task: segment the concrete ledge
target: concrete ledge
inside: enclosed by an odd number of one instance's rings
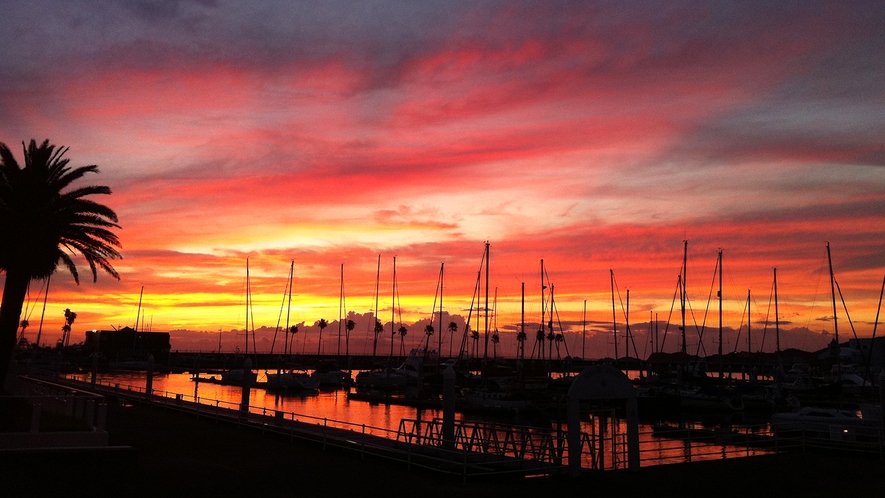
[[[0,450],[46,448],[96,447],[108,446],[108,432],[101,431],[54,432],[22,432],[0,433]]]

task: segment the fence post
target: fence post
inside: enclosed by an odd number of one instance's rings
[[[147,362],[147,376],[145,392],[146,398],[149,403],[152,399],[152,395],[153,387],[152,389],[153,377],[154,363],[154,359],[153,355],[149,355]]]
[[[250,399],[252,363],[251,359],[247,357],[244,362],[242,371],[243,371],[242,387],[240,408],[241,418],[248,416]]]
[[[41,413],[41,405],[37,403],[32,405],[30,425],[30,432],[35,433],[39,432]]]
[[[455,383],[456,375],[451,365],[448,365],[443,373],[443,410],[442,439],[443,449],[453,449],[455,445],[454,431],[455,421],[455,406],[456,388]]]
[[[97,414],[95,428],[99,431],[105,431],[106,420],[107,406],[104,402],[98,405],[98,412]]]

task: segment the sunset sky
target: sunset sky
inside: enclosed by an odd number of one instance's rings
[[[397,263],[398,314],[411,327],[405,347],[416,345],[431,314],[441,264],[445,264],[443,306],[447,314],[467,316],[486,241],[491,243],[490,292],[503,352],[513,351],[524,282],[527,331],[532,338],[540,320],[540,263],[543,259],[570,349],[580,349],[586,299],[589,357],[613,355],[611,269],[614,273],[621,335],[629,289],[631,326],[645,330],[653,312],[664,323],[670,316],[687,239],[690,322],[718,328],[714,281],[718,249],[723,250],[725,326],[735,330],[746,324],[746,295],[751,291],[753,331],[773,322],[773,269],[777,267],[780,326],[794,333],[788,346],[817,348],[831,337],[833,325],[826,243],[842,295],[838,309],[840,340],[854,337],[841,303],[843,297],[858,336],[872,335],[885,271],[885,8],[883,2],[501,2],[73,1],[10,0],[0,19],[0,138],[21,159],[21,142],[33,138],[67,146],[72,164],[100,166],[88,182],[111,186],[113,195],[101,199],[120,215],[123,260],[115,262],[121,281],[103,274],[78,286],[61,270],[52,278],[41,342],[55,344],[68,307],[78,314],[72,341],[80,342],[86,330],[135,325],[141,288],[144,328],[172,332],[173,349],[217,348],[220,330],[227,351],[243,343],[246,263],[249,257],[254,319],[264,345],[285,313],[283,302],[291,260],[295,266],[290,324],[302,324],[298,348],[317,349],[315,322],[322,317],[332,322],[324,336],[336,335],[342,263],[346,309],[360,317],[373,310],[377,264],[381,256],[379,316],[390,329],[393,257]],[[41,280],[31,283],[26,336],[34,341],[42,308]],[[744,335],[727,339],[725,350],[746,349]],[[366,348],[367,325],[359,324],[357,350]],[[666,349],[678,347],[672,326]]]

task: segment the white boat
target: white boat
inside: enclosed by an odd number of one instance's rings
[[[417,385],[417,376],[409,372],[396,368],[383,368],[359,373],[356,378],[355,383],[358,388],[403,388],[409,385]]]
[[[434,350],[412,349],[409,355],[401,366],[397,368],[378,369],[358,374],[355,382],[358,388],[399,388],[418,385],[423,374],[425,366],[437,365],[439,361],[438,353]]]
[[[721,411],[743,411],[745,406],[742,397],[734,394],[727,390],[708,387],[702,387],[693,389],[686,388],[679,391],[680,403],[683,409],[690,409]]]
[[[241,369],[234,369],[221,373],[219,383],[231,385],[242,385],[246,375],[244,369],[240,368]],[[257,380],[257,373],[250,370],[248,375],[250,384],[255,384]]]
[[[313,390],[317,389],[320,385],[319,380],[314,378],[305,372],[292,370],[286,370],[275,373],[269,372],[266,373],[267,382],[266,388],[272,390],[298,391]]]
[[[881,420],[874,418],[863,418],[853,411],[829,408],[805,407],[795,412],[773,414],[771,418],[771,425],[773,430],[783,436],[798,436],[822,440],[852,442],[861,441],[881,441]]]
[[[331,368],[327,369],[319,368],[311,374],[311,377],[317,381],[320,387],[331,387],[338,388],[348,386],[353,382],[353,380],[350,372],[344,371],[339,369]]]

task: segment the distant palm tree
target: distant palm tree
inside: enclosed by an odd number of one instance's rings
[[[432,324],[429,324],[425,326],[426,343],[425,346],[425,353],[429,348],[429,342],[430,338],[434,333],[434,328]]]
[[[474,330],[472,331],[471,332],[471,338],[473,339],[474,345],[474,357],[478,357],[478,351],[480,335],[478,331],[479,330]]]
[[[491,337],[491,341],[493,344],[493,354],[496,359],[497,357],[497,346],[500,340],[499,333],[497,329],[496,329]]]
[[[25,331],[29,326],[29,322],[27,319],[23,319],[20,323],[21,330],[18,342],[21,344],[24,340],[25,338]]]
[[[373,356],[373,362],[376,356],[378,336],[382,333],[384,329],[383,325],[380,321],[376,320],[374,328],[373,352],[372,358]]]
[[[545,342],[544,344],[545,336],[543,328],[542,328],[537,331],[536,336],[536,341],[539,346],[539,359],[544,359],[544,350]]]
[[[322,335],[323,331],[328,325],[327,321],[324,319],[320,319],[316,324],[319,328],[320,330],[318,342],[318,350],[317,355],[321,354],[322,339]]]
[[[453,321],[449,322],[449,323],[447,328],[450,333],[450,343],[449,356],[453,355],[452,354],[452,341],[454,336],[457,331],[458,327],[457,323]],[[438,352],[441,356],[442,352],[442,351]]]
[[[345,338],[346,354],[349,358],[349,340],[350,334],[355,328],[355,323],[352,319],[347,319],[345,326],[346,334]]]
[[[408,330],[405,326],[401,325],[399,329],[398,330],[401,340],[401,356],[405,356],[404,340],[407,334]]]
[[[295,336],[298,332],[299,330],[297,326],[298,325],[294,325],[290,327],[289,332],[292,336],[291,341],[288,345],[288,354],[292,355],[291,354],[291,348],[295,341]]]
[[[20,166],[7,146],[0,142],[0,234],[4,240],[0,247],[0,271],[5,271],[6,276],[0,312],[0,378],[5,378],[15,343],[25,297],[30,280],[47,278],[54,273],[59,263],[63,264],[79,285],[79,274],[71,253],[79,252],[88,264],[95,282],[99,268],[119,280],[119,276],[110,261],[122,257],[117,249],[120,245],[118,236],[110,230],[119,228],[117,216],[111,208],[88,198],[93,195],[111,194],[108,186],[87,186],[69,189],[73,183],[90,173],[98,173],[98,167],[94,165],[75,167],[68,166],[69,160],[63,157],[68,148],[51,145],[48,140],[39,145],[32,139],[27,146],[23,145],[24,167]]]
[[[559,359],[561,359],[560,350],[560,344],[564,344],[564,338],[563,334],[559,333],[558,332],[555,336],[554,340],[556,345],[557,357]]]
[[[518,343],[518,351],[520,359],[524,359],[525,343],[527,339],[527,335],[523,329],[516,336]]]
[[[63,333],[62,342],[62,346],[68,346],[73,324],[77,317],[77,314],[69,309],[66,309],[64,313],[65,319],[65,323],[62,328]]]

